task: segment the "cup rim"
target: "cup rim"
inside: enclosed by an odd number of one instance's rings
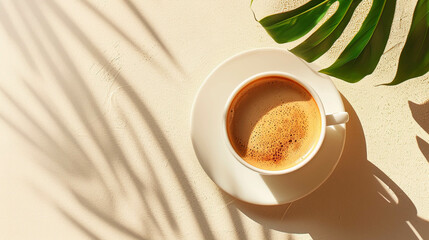
[[[223,129],[225,141],[228,148],[235,158],[239,162],[246,167],[254,171],[263,175],[280,175],[290,173],[295,171],[301,168],[313,159],[320,149],[321,146],[325,137],[326,129],[326,115],[321,99],[317,93],[309,84],[304,82],[292,74],[280,71],[267,71],[253,75],[242,82],[233,90],[229,96],[225,106],[222,122],[223,122]],[[245,87],[254,81],[268,76],[276,76],[286,78],[291,80],[295,82],[301,86],[308,91],[315,101],[318,107],[321,118],[321,129],[319,138],[316,145],[310,154],[300,162],[292,167],[281,170],[269,170],[258,168],[250,164],[240,157],[233,147],[230,141],[228,136],[227,123],[227,118],[230,106],[233,100],[240,91]]]

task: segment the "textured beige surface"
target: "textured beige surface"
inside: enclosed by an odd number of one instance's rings
[[[192,102],[206,75],[222,60],[236,53],[253,48],[272,46],[287,48],[298,44],[276,45],[254,19],[248,7],[250,1],[172,1],[158,0],[66,1],[0,0],[0,239],[275,239],[429,239],[429,87],[427,74],[394,87],[374,86],[390,81],[394,75],[400,53],[406,38],[416,0],[398,0],[391,36],[379,65],[372,75],[355,84],[349,84],[337,79],[332,79],[343,95],[352,118],[349,125],[345,152],[337,169],[327,182],[313,194],[292,204],[275,207],[262,207],[246,204],[232,198],[218,189],[200,167],[193,151],[189,135],[189,121]],[[359,28],[371,2],[364,0],[346,32],[326,55],[316,62],[320,67],[332,63]],[[284,8],[280,1],[270,0],[271,4],[255,1],[258,14]],[[285,1],[290,8],[306,1]]]

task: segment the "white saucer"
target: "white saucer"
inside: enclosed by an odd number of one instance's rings
[[[331,113],[345,111],[340,95],[334,85],[329,78],[321,75],[311,69],[301,60],[285,50],[276,48],[262,48],[248,51],[238,54],[226,60],[211,72],[201,87],[194,102],[191,119],[191,137],[195,153],[201,165],[210,178],[223,190],[233,196],[243,201],[255,204],[266,205],[274,205],[292,202],[309,194],[322,184],[330,175],[336,166],[342,153],[346,134],[345,124],[327,127],[326,134],[323,144],[316,156],[307,164],[295,172],[284,175],[274,176],[263,176],[247,168],[237,161],[228,149],[223,138],[222,117],[224,107],[229,96],[236,86],[249,77],[255,74],[267,71],[283,71],[294,75],[311,85],[320,97],[327,113]]]

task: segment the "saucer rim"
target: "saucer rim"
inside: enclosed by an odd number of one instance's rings
[[[331,176],[338,164],[344,151],[346,136],[346,124],[339,124],[344,128],[342,136],[341,149],[334,164],[324,179],[310,191],[300,196],[293,200],[285,202],[276,202],[270,203],[258,201],[249,201],[240,197],[232,192],[227,191],[217,183],[215,179],[207,172],[200,159],[201,155],[196,148],[196,144],[195,133],[196,129],[194,119],[197,101],[201,94],[201,92],[206,84],[219,69],[226,64],[231,61],[253,52],[274,51],[280,51],[294,56],[304,64],[308,71],[310,71],[318,77],[326,79],[333,85],[336,92],[336,101],[343,111],[345,111],[344,104],[342,100],[341,95],[329,76],[320,73],[309,66],[313,65],[315,64],[308,63],[297,57],[285,49],[274,47],[263,47],[261,48],[255,48],[239,52],[225,59],[216,65],[216,66],[206,77],[199,87],[192,104],[190,122],[190,135],[193,149],[196,157],[202,169],[215,185],[222,191],[241,201],[251,204],[266,206],[276,206],[290,203],[296,201],[305,197],[317,190]],[[330,127],[328,125],[324,128]],[[326,137],[325,138],[321,141],[324,141]]]

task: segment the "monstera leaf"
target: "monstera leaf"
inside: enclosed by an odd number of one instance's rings
[[[420,76],[429,71],[429,0],[419,0],[415,9],[410,31],[400,57],[398,69],[395,79],[388,85],[393,85],[401,83],[408,79]]]
[[[314,61],[328,51],[343,32],[357,7],[362,0],[312,0],[300,7],[291,11],[270,15],[258,21],[277,43],[285,43],[301,38],[315,27],[334,3],[338,3],[335,13],[301,44],[290,51],[308,62]],[[321,70],[321,72],[344,80],[352,83],[357,82],[374,71],[384,51],[389,37],[396,5],[396,0],[373,0],[371,8],[360,29],[335,62],[330,66]],[[429,38],[428,34],[429,18],[429,0],[419,0],[416,7],[412,24],[405,46],[401,54],[397,75],[390,85],[398,84],[408,79],[425,74],[429,69]]]

